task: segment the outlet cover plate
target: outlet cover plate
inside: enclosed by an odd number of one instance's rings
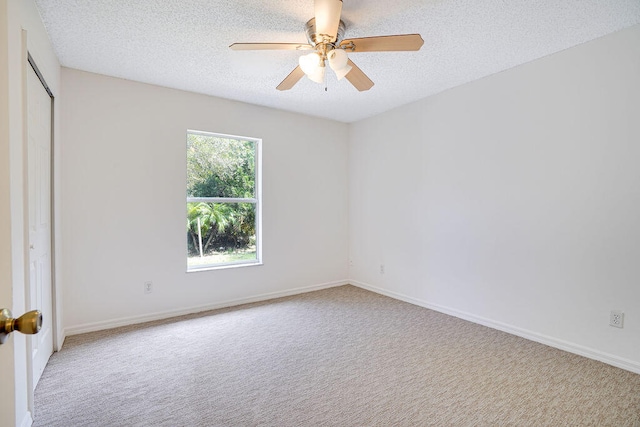
[[[623,328],[624,317],[624,313],[622,311],[618,310],[612,310],[610,313],[610,326],[616,327],[619,328]]]

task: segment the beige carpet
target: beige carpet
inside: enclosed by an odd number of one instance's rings
[[[53,355],[36,390],[35,426],[524,426],[633,426],[640,417],[640,375],[442,314],[348,286],[142,325],[69,337],[62,351]]]

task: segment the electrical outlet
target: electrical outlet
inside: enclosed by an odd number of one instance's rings
[[[380,274],[384,274],[385,272],[385,268],[383,264],[381,264],[380,267]]]
[[[353,260],[349,260],[349,266],[352,267],[354,266],[354,264]]]
[[[148,281],[144,283],[144,293],[147,294],[152,293],[153,289],[153,283],[150,281]]]
[[[624,314],[622,311],[616,310],[612,310],[610,313],[610,326],[621,328],[623,328]]]

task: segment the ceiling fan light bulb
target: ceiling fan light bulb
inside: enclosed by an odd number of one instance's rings
[[[347,66],[348,60],[348,56],[346,52],[342,49],[332,49],[327,55],[330,67],[335,71],[339,70]]]
[[[311,54],[301,56],[299,59],[299,64],[302,70],[305,74],[309,76],[317,72],[318,68],[322,68],[320,66],[321,57],[315,52],[309,53]]]
[[[336,70],[334,68],[334,71],[336,75],[338,80],[340,80],[346,76],[352,69],[353,68],[349,65],[346,65],[346,66],[340,69]]]

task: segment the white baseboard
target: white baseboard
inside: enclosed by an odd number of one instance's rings
[[[640,363],[573,343],[500,322],[450,308],[430,303],[426,301],[395,292],[380,288],[361,282],[350,280],[349,283],[355,286],[383,295],[429,309],[508,333],[533,341],[566,351],[575,354],[603,362],[616,367],[640,374]]]
[[[179,309],[153,313],[137,316],[126,317],[99,322],[88,323],[65,328],[63,332],[63,337],[102,330],[142,323],[206,311],[273,299],[283,297],[350,284],[345,280],[314,285],[269,293],[243,298],[230,300],[209,304]]]

